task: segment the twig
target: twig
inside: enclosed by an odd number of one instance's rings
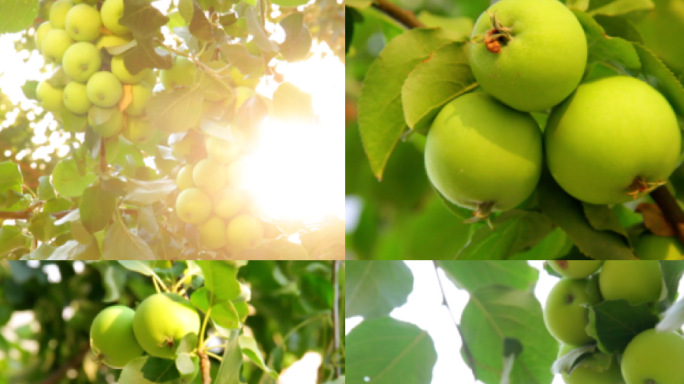
[[[663,213],[666,219],[673,227],[677,236],[682,244],[684,244],[684,213],[675,198],[665,186],[661,186],[652,191],[650,195]]]
[[[33,216],[33,212],[30,208],[26,210],[18,212],[6,212],[0,211],[0,220],[28,220]],[[74,211],[75,210],[67,210],[51,213],[54,218],[59,219],[65,216]],[[121,209],[120,211],[125,214],[134,215],[138,214],[138,209]],[[41,206],[44,202],[40,201]],[[35,205],[39,205],[37,202]]]
[[[334,292],[333,311],[332,316],[334,337],[333,340],[333,346],[334,352],[340,351],[340,335],[339,312],[339,282],[338,277],[340,266],[340,261],[333,261],[333,270],[332,281]],[[336,366],[334,372],[334,380],[341,376],[341,368],[338,366]]]
[[[80,365],[81,365],[86,355],[90,349],[88,343],[84,344],[79,353],[45,380],[40,384],[56,384],[62,381],[70,369],[76,369]]]
[[[208,73],[217,80],[221,81],[225,80],[217,72],[217,71],[209,67],[196,57],[187,53],[182,52],[175,49],[166,45],[159,39],[155,39],[155,42],[168,51],[177,55],[183,56],[193,61],[197,65],[201,67],[204,71]]]
[[[418,20],[412,12],[405,10],[401,8],[395,4],[387,0],[375,0],[372,6],[396,20],[405,26],[410,29],[415,28],[421,28],[426,26]]]
[[[210,374],[211,370],[211,363],[207,352],[198,351],[198,355],[200,359],[200,367],[202,379],[202,384],[210,384],[212,379]]]
[[[439,267],[437,261],[433,261],[434,268],[442,295],[442,304],[446,307],[457,330],[460,335],[464,352],[468,360],[468,364],[471,368],[472,373],[475,380],[478,381],[474,371],[475,365],[474,357],[472,355],[465,340],[464,335],[457,321],[454,316],[446,298],[446,296],[443,285],[441,279],[439,275]]]

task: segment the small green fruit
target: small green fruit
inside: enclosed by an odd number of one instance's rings
[[[102,22],[107,29],[116,35],[123,36],[130,34],[130,28],[123,26],[118,22],[123,15],[124,11],[124,0],[105,0],[100,10],[101,14]]]
[[[212,203],[209,195],[197,188],[189,188],[182,191],[178,196],[176,202],[176,213],[183,222],[191,224],[200,224],[206,221],[210,217],[212,210]]]
[[[550,267],[560,275],[573,279],[583,279],[597,272],[604,261],[598,260],[553,260],[548,262]]]
[[[217,191],[221,189],[226,185],[227,179],[227,172],[225,166],[218,162],[210,159],[203,159],[194,166],[193,173],[193,180],[197,188],[209,193]]]
[[[67,14],[71,10],[74,5],[71,0],[59,0],[52,5],[50,9],[49,16],[49,20],[52,26],[52,28],[65,30],[65,27]]]
[[[261,242],[263,238],[263,226],[261,221],[247,214],[243,214],[236,217],[229,222],[227,229],[228,249],[232,252],[236,253],[240,251],[257,247]]]
[[[99,50],[91,43],[87,42],[77,42],[69,47],[65,52],[63,58],[63,69],[69,78],[77,82],[86,83],[90,78],[94,74],[100,69],[102,62]]]
[[[179,171],[177,175],[176,182],[178,190],[182,191],[186,189],[195,187],[193,180],[193,175],[192,177],[194,166],[191,164],[187,164]]]
[[[624,352],[621,363],[621,370],[626,384],[674,384],[684,382],[684,368],[681,363],[684,359],[684,339],[679,334],[672,332],[658,332],[654,329],[649,329],[636,336],[627,346]]]
[[[633,305],[647,302],[656,302],[659,300],[662,288],[662,277],[660,265],[658,261],[629,261],[607,260],[604,263],[599,276],[599,285],[601,293],[605,300],[613,300],[624,299],[628,301]]]
[[[223,247],[227,244],[227,231],[225,222],[220,218],[216,216],[213,216],[199,226],[199,241],[201,245],[209,249],[217,249]]]
[[[75,114],[84,114],[88,112],[92,105],[87,95],[86,86],[83,84],[74,81],[70,81],[66,86],[63,93],[63,100],[64,104],[68,110]]]
[[[48,111],[55,113],[60,111],[62,107],[64,94],[62,89],[55,88],[51,85],[45,81],[41,81],[37,88],[37,96],[39,101],[41,101],[41,105]]]
[[[236,216],[247,204],[247,196],[245,192],[239,189],[233,188],[227,188],[229,189],[224,189],[213,194],[212,197],[214,204],[214,214],[224,219],[230,219]]]
[[[583,345],[594,340],[586,333],[586,327],[588,323],[588,316],[587,309],[581,306],[584,304],[595,304],[586,291],[588,280],[584,279],[580,280],[576,279],[563,278],[552,289],[547,299],[544,309],[544,320],[548,330],[554,337],[565,344],[578,345]]]
[[[682,260],[684,257],[684,247],[676,237],[668,236],[658,236],[651,234],[643,234],[635,241],[634,246],[636,254],[640,259],[647,260]]]
[[[154,133],[154,130],[151,126],[149,120],[145,118],[140,118],[130,117],[126,120],[126,124],[123,133],[124,137],[130,141],[135,144],[143,144],[150,140]]]
[[[134,75],[129,72],[125,65],[123,54],[112,58],[111,65],[111,71],[122,83],[127,84],[135,84],[139,83],[142,79],[146,77],[150,71],[150,69],[146,68]]]
[[[111,306],[101,311],[94,319],[90,329],[90,341],[93,352],[97,355],[100,360],[110,367],[117,369],[121,369],[130,361],[135,358],[142,356],[144,352],[142,348],[135,337],[133,326],[133,321],[135,313],[133,309],[123,306]]]
[[[153,91],[151,86],[144,82],[140,82],[142,83],[132,85],[131,89],[132,93],[132,101],[128,106],[125,111],[128,115],[133,116],[139,116],[145,113],[145,109],[152,95]]]
[[[116,136],[123,130],[124,120],[123,113],[117,108],[104,108],[93,106],[88,112],[88,122],[95,132],[104,138],[110,138]]]
[[[55,29],[54,27],[46,33],[43,39],[41,48],[45,59],[48,63],[61,64],[64,55],[67,50],[73,43],[67,32],[61,29]]]
[[[38,28],[36,32],[36,45],[40,53],[42,54],[42,43],[46,34],[52,29],[51,25],[49,21],[41,24]]]
[[[562,375],[563,379],[566,384],[624,384],[624,379],[623,379],[618,361],[614,357],[611,361],[610,367],[607,370],[599,372],[581,364],[574,369],[571,374],[563,373]],[[565,355],[575,348],[574,346],[563,344],[560,349],[558,356],[559,358]]]
[[[94,105],[105,108],[111,107],[117,104],[123,95],[123,88],[121,82],[110,72],[104,71],[100,71],[91,76],[87,83],[87,89],[89,98]]]
[[[102,26],[100,15],[96,8],[90,6],[85,4],[78,4],[69,10],[66,16],[65,23],[65,28],[70,37],[76,41],[93,41],[100,36],[100,29]]]

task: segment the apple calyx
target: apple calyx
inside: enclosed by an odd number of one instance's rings
[[[493,209],[495,205],[495,202],[491,201],[484,202],[478,203],[478,207],[473,213],[473,217],[470,218],[463,221],[463,223],[474,223],[479,222],[485,219],[489,227],[493,230],[494,228],[491,222],[490,218]]]
[[[633,197],[634,201],[635,200],[643,195],[648,193],[661,186],[667,183],[661,179],[655,182],[647,182],[644,178],[637,176],[629,186],[627,187],[628,191],[626,194]]]
[[[484,43],[489,52],[497,54],[501,52],[502,47],[508,44],[513,38],[512,29],[503,25],[497,18],[496,11],[492,14],[487,10],[487,14],[489,14],[492,28],[484,34],[474,36],[472,40],[473,43]]]

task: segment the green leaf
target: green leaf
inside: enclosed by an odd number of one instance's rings
[[[106,260],[154,260],[155,256],[147,243],[124,226],[123,222],[119,219],[115,219],[113,223],[107,230],[103,243],[103,258]]]
[[[616,214],[606,205],[598,205],[582,202],[584,213],[591,226],[600,231],[611,231],[623,236],[629,244],[629,238],[625,229],[621,224]]]
[[[18,164],[13,162],[8,161],[0,163],[0,193],[4,194],[6,192],[11,190],[21,194],[22,190],[23,178]]]
[[[149,205],[165,199],[167,195],[174,191],[177,187],[174,180],[167,179],[148,181],[129,179],[127,180],[126,189],[127,193],[124,199],[128,203],[144,205]]]
[[[247,27],[252,35],[254,43],[264,52],[278,52],[279,48],[274,42],[270,40],[268,35],[263,27],[260,19],[252,6],[249,6],[245,8],[243,16],[245,18]],[[301,0],[305,2],[309,0]]]
[[[474,18],[466,17],[446,17],[434,14],[427,11],[421,11],[418,15],[419,20],[429,27],[439,27],[443,29],[448,38],[454,41],[465,41],[469,40],[474,24]],[[484,2],[488,3],[488,1],[484,0]]]
[[[80,174],[76,162],[72,157],[59,162],[54,169],[52,175],[52,183],[58,193],[64,197],[74,197],[81,196],[85,189],[98,177],[93,173],[87,170],[85,174]]]
[[[400,261],[356,261],[347,265],[347,280],[345,309],[348,317],[361,316],[368,318],[387,316],[393,309],[406,303],[408,295],[413,291],[413,275],[404,262]]]
[[[603,29],[597,22],[584,12],[577,10],[572,11],[578,19],[586,34],[588,45],[588,63],[601,62],[615,63],[618,67],[625,67],[632,70],[638,70],[641,66],[638,56],[633,46],[629,42],[618,37],[609,38]]]
[[[15,250],[28,247],[32,238],[22,233],[21,228],[14,226],[0,226],[0,257],[4,257]]]
[[[214,261],[212,262],[202,260],[198,260],[197,263],[202,270],[205,281],[205,287],[220,299],[228,301],[237,298],[240,294],[241,290],[240,285],[237,279],[237,268],[227,262]]]
[[[273,110],[276,118],[284,122],[303,122],[308,123],[312,121],[314,117],[313,99],[313,95],[303,91],[290,82],[283,82],[275,91],[273,97]]]
[[[554,224],[562,228],[583,254],[594,259],[617,259],[634,260],[636,257],[625,241],[623,237],[611,231],[601,231],[593,228],[584,214],[582,203],[568,195],[555,181],[548,172],[544,172],[537,188],[537,192],[540,209]]]
[[[438,263],[448,277],[455,283],[457,287],[464,289],[471,293],[489,285],[501,285],[522,290],[532,290],[536,284],[539,277],[539,270],[531,266],[525,261],[512,261],[504,263],[497,261],[439,261]],[[501,267],[505,264],[505,268]]]
[[[307,58],[312,46],[312,37],[310,31],[304,24],[304,14],[300,12],[296,12],[287,16],[279,23],[286,34],[286,39],[280,46],[280,54],[289,62],[295,62],[303,60]]]
[[[516,253],[527,249],[537,244],[553,230],[553,223],[542,214],[537,212],[518,210],[511,210],[500,215],[492,221],[494,230],[484,225],[476,231],[469,242],[456,256],[456,260],[506,260]]]
[[[266,365],[263,355],[260,350],[254,337],[242,335],[239,338],[239,342],[242,353],[246,356],[255,364],[274,379],[278,379],[278,373],[274,371]]]
[[[119,378],[119,383],[152,384],[183,384],[180,375],[176,368],[174,360],[147,356],[143,356],[132,360],[124,367]]]
[[[215,384],[239,384],[243,383],[240,377],[240,375],[243,358],[242,352],[239,345],[239,330],[234,330],[227,335],[228,344],[224,351],[223,360],[214,383]]]
[[[478,85],[469,65],[468,50],[468,43],[456,42],[441,47],[434,52],[429,59],[418,64],[405,81],[402,88],[402,103],[407,124],[413,129],[421,133],[426,134],[435,117],[445,104],[451,100],[473,89]]]
[[[573,245],[572,242],[562,229],[556,228],[538,244],[527,250],[518,253],[509,258],[509,260],[549,260],[558,259],[568,254]]]
[[[610,301],[605,301],[597,305],[591,306],[589,311],[590,327],[594,337],[598,339],[605,352],[610,353],[617,353],[623,351],[631,339],[639,333],[647,329],[653,328],[659,321],[658,316],[652,313],[647,304],[643,303],[639,305],[632,305],[626,300],[614,300]],[[593,333],[594,328],[597,333]]]
[[[429,57],[431,53],[449,42],[441,30],[429,29],[413,29],[402,34],[391,40],[380,54],[378,58],[371,66],[365,78],[363,87],[359,101],[359,123],[362,141],[372,169],[375,176],[381,179],[388,160],[398,141],[404,133],[406,125],[401,96],[403,84],[411,71],[421,62]]]
[[[676,114],[684,117],[684,89],[674,75],[650,50],[639,44],[632,43],[638,54],[642,64],[642,74],[649,84],[658,90],[670,103]]]
[[[154,128],[163,132],[172,133],[185,131],[196,125],[200,120],[202,113],[202,103],[204,98],[202,90],[198,87],[191,87],[189,88],[181,88],[173,90],[168,90],[155,94],[148,103],[147,109],[147,113],[150,119],[150,123]]]
[[[544,324],[541,306],[531,291],[524,291],[502,286],[489,286],[471,293],[470,299],[463,311],[460,324],[463,337],[463,344],[467,345],[473,360],[470,364],[477,378],[484,383],[500,383],[502,378],[504,347],[511,340],[520,343],[524,352],[516,356],[510,375],[510,383],[549,383],[554,378],[549,368],[557,355],[558,343],[549,333]]]
[[[654,9],[654,3],[650,0],[598,0],[600,1],[593,0],[588,10],[588,14],[592,16],[599,15],[617,16],[622,15],[627,15],[634,12],[645,12]]]
[[[54,217],[48,212],[39,212],[31,217],[29,224],[29,230],[37,240],[44,242],[48,241],[55,237],[56,234],[55,221]]]
[[[81,221],[85,227],[90,233],[94,233],[104,229],[112,218],[113,213],[116,208],[117,200],[116,196],[104,190],[102,183],[97,182],[85,190],[80,201],[79,208]]]
[[[56,248],[47,260],[100,260],[101,258],[100,252],[97,241],[94,237],[90,244],[85,245],[73,240],[68,241],[64,244]]]
[[[0,26],[0,34],[20,32],[28,28],[37,16],[39,8],[39,3],[34,0],[2,0],[0,3]]]
[[[38,180],[39,182],[37,193],[39,198],[46,201],[51,199],[56,198],[55,192],[50,182],[49,176],[40,176]]]
[[[432,371],[437,359],[437,356],[433,342],[427,332],[412,324],[407,323],[388,317],[382,317],[375,319],[363,321],[349,333],[346,339],[346,362],[349,384],[365,384],[371,382],[375,384],[429,384],[432,379]]]
[[[643,38],[634,23],[627,19],[620,17],[615,17],[603,15],[595,15],[594,18],[604,29],[607,34],[612,37],[619,37],[631,42],[634,42],[643,44]]]

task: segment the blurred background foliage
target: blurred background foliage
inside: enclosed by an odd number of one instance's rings
[[[350,36],[346,60],[346,206],[347,210],[346,229],[347,259],[443,259],[454,258],[460,248],[467,243],[475,227],[460,223],[458,218],[450,213],[430,187],[424,168],[423,155],[425,136],[411,134],[405,142],[400,142],[391,156],[382,181],[378,181],[372,174],[361,143],[357,120],[357,104],[366,72],[387,43],[405,30],[403,26],[376,8],[354,8],[347,6],[347,29]],[[684,77],[684,45],[677,36],[684,36],[684,0],[645,0],[652,3],[650,11],[630,13],[629,18],[643,37],[645,45],[659,57],[681,81]],[[419,20],[429,27],[442,27],[456,39],[467,40],[477,17],[490,6],[490,0],[390,0],[398,6],[415,13]],[[676,190],[684,192],[684,168],[680,166],[671,179]],[[590,9],[607,4],[611,0],[586,0]],[[583,0],[565,0],[568,6]]]

